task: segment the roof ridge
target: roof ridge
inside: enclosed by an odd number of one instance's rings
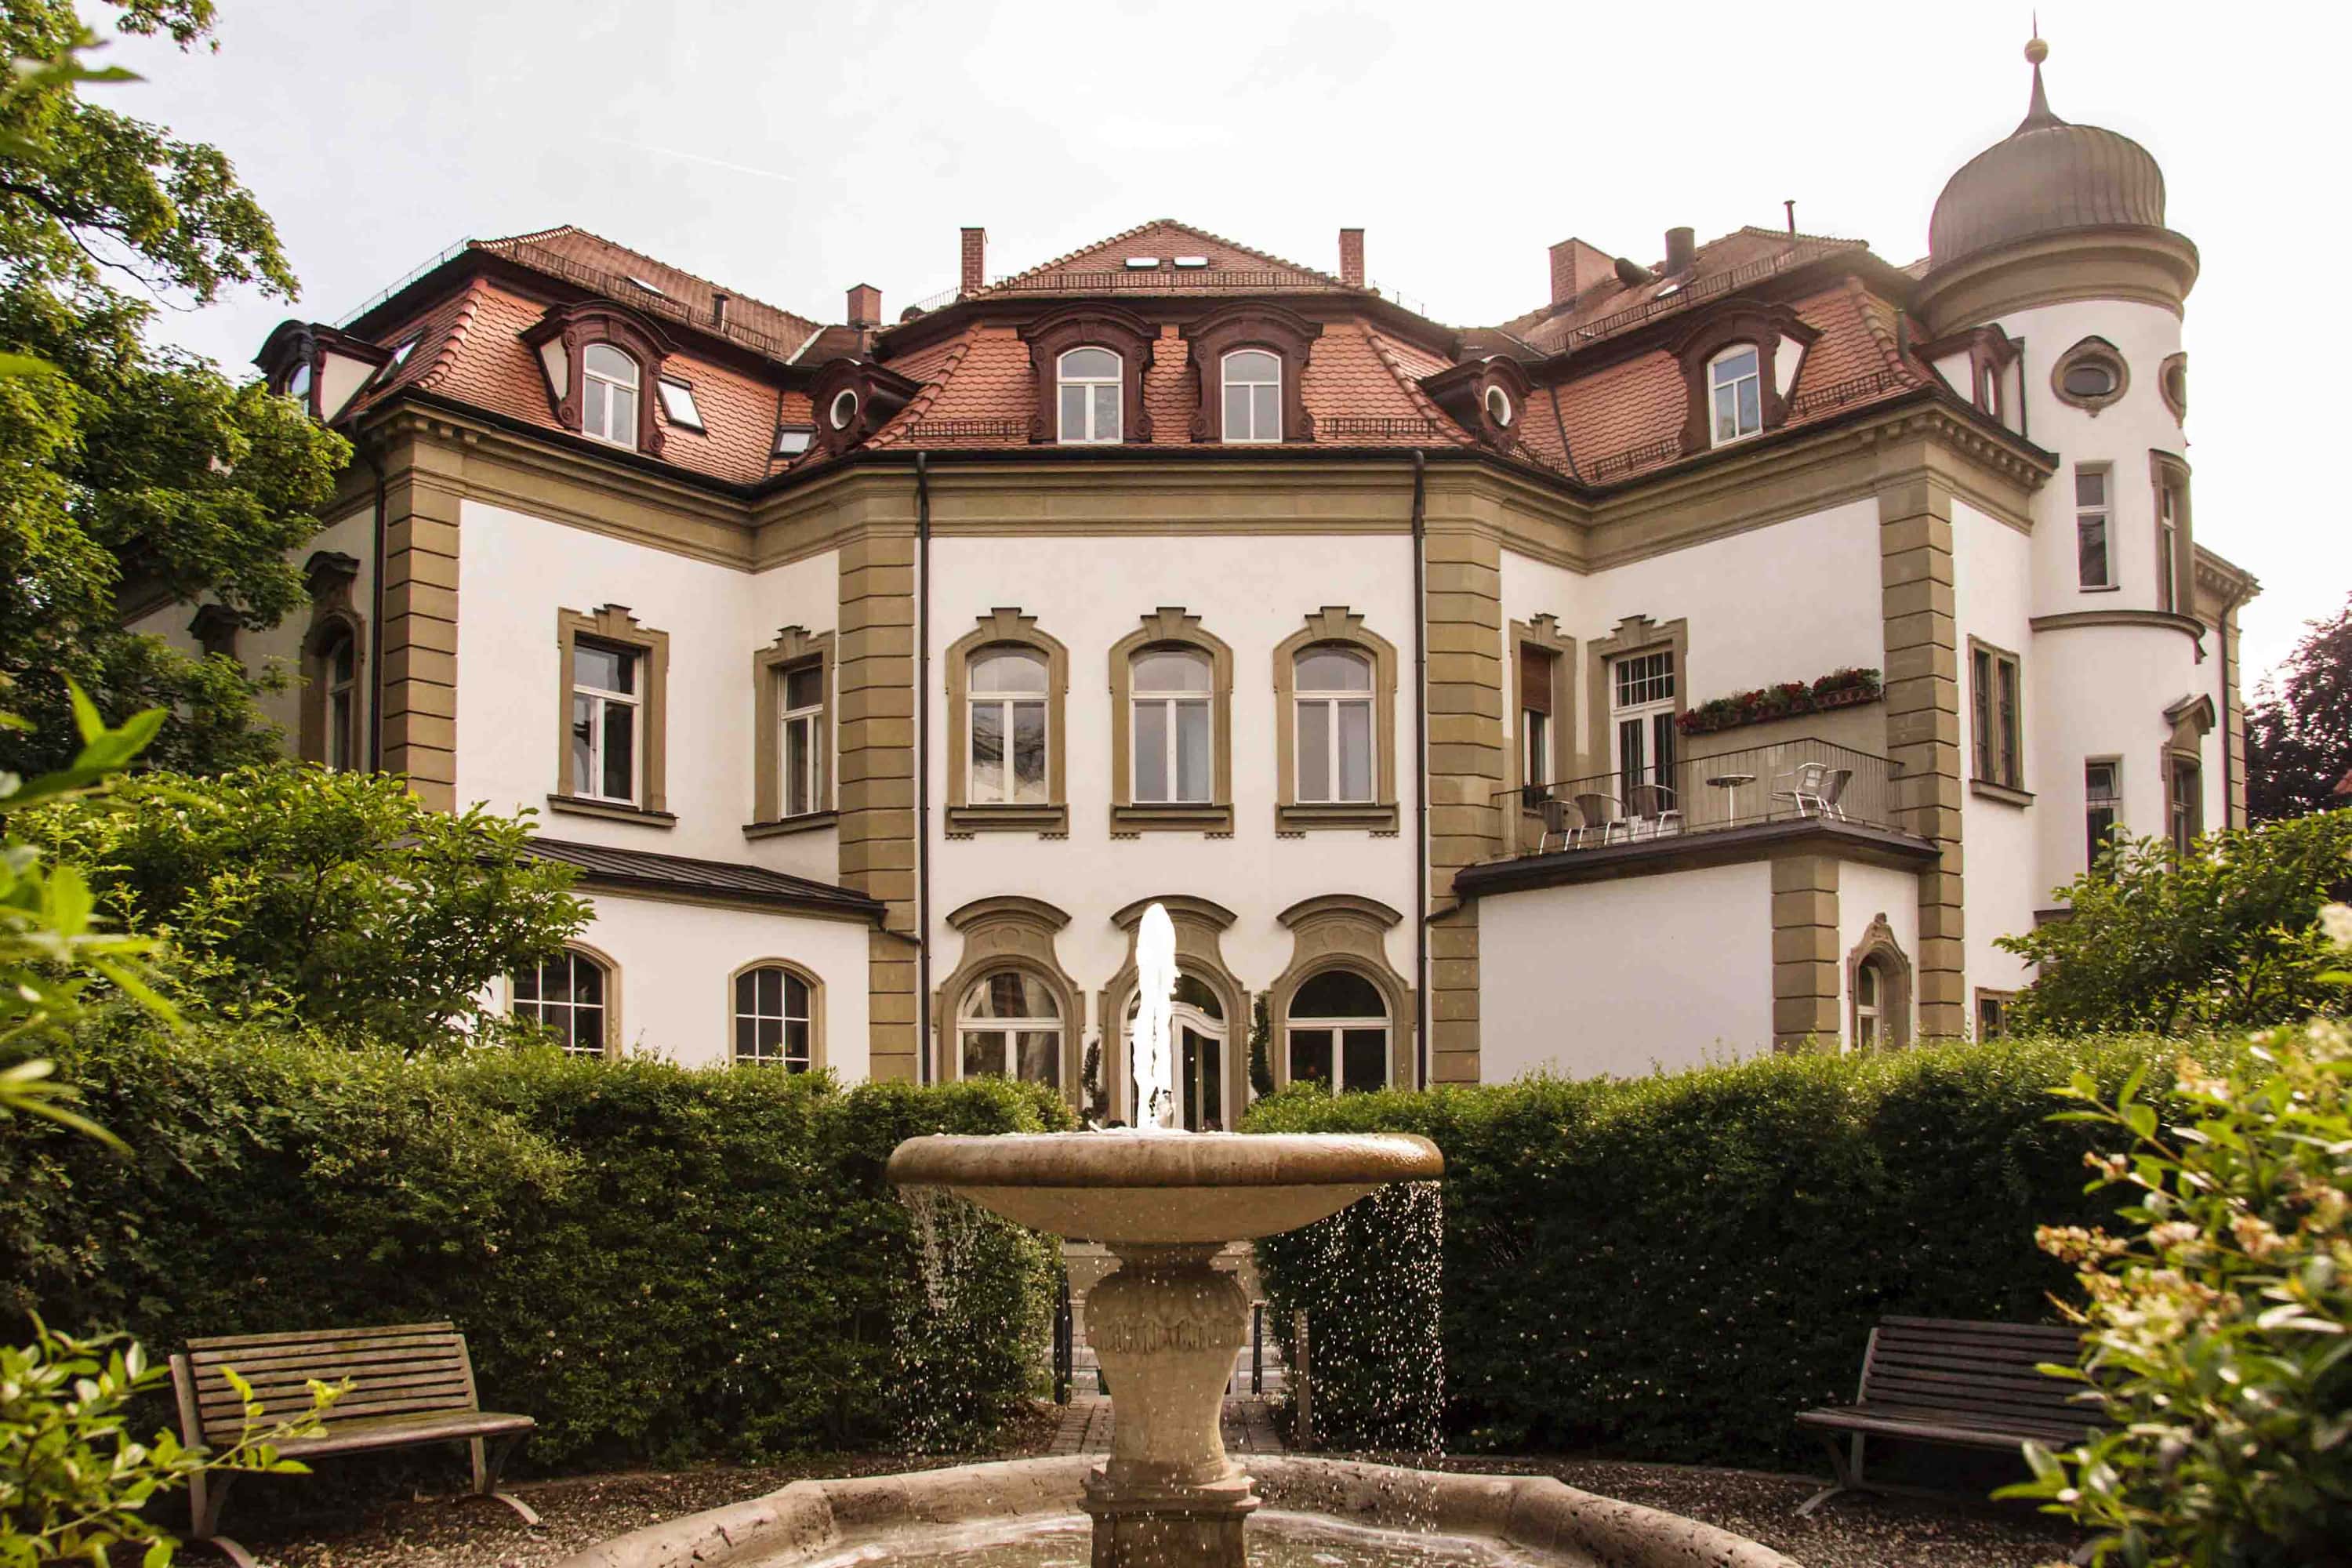
[[[1419,384],[1418,379],[1407,374],[1398,362],[1385,335],[1370,328],[1360,328],[1376,355],[1396,381],[1410,403],[1434,424],[1464,444],[1472,438],[1455,421],[1444,415]]]
[[[1859,278],[1850,275],[1843,279],[1846,298],[1856,317],[1877,347],[1888,368],[1916,384],[1920,378],[1907,359],[1896,336],[1881,322],[1867,304],[1873,294]]]
[[[1161,217],[1145,221],[1122,231],[1087,243],[1053,258],[982,287],[982,294],[1024,279],[1056,271],[1076,258],[1160,226],[1174,228],[1205,241],[1244,253],[1258,259],[1318,279],[1337,289],[1351,289],[1336,276],[1230,238],[1174,217]]]
[[[639,249],[573,224],[564,224],[528,234],[467,241],[469,248],[488,248],[496,246],[542,242],[553,236],[571,235],[581,237],[682,276],[736,300],[765,309],[819,331],[828,324],[748,293],[730,284],[723,284]]]
[[[921,388],[892,419],[866,443],[872,447],[902,442],[932,405],[937,402],[961,366],[978,335],[977,329],[967,329],[942,361],[938,379],[924,382]]]
[[[1790,239],[1867,248],[1867,239],[1768,227],[1755,225],[1744,225],[1731,233],[1753,235],[1759,237]],[[1730,234],[1720,237],[1728,238]]]

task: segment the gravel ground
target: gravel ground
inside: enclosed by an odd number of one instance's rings
[[[429,1500],[397,1503],[360,1515],[296,1517],[237,1538],[278,1568],[542,1568],[587,1545],[671,1517],[757,1496],[802,1477],[881,1473],[908,1467],[901,1458],[816,1458],[790,1466],[591,1477],[520,1484],[512,1489],[543,1515],[543,1528],[530,1531],[509,1510],[493,1502]],[[1797,1519],[1794,1510],[1820,1484],[1802,1477],[1582,1459],[1499,1462],[1464,1459],[1455,1468],[1552,1474],[1573,1487],[1698,1519],[1772,1546],[1811,1568],[2037,1568],[2064,1562],[2076,1539],[2027,1510],[1863,1495],[1838,1498],[1810,1519]],[[191,1551],[191,1563],[219,1561]]]

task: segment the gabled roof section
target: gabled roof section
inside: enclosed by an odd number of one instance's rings
[[[983,287],[973,298],[992,298],[1009,294],[1135,292],[1171,293],[1260,292],[1294,290],[1356,292],[1334,276],[1270,255],[1173,219],[1159,218]],[[1150,268],[1129,268],[1129,260],[1149,257],[1157,264]],[[1179,258],[1201,258],[1206,265],[1179,266]]]
[[[791,910],[879,920],[884,905],[845,888],[751,865],[533,837],[525,851],[536,858],[570,865],[581,872],[580,886],[591,891],[604,887],[665,894],[720,898]]]
[[[772,359],[790,362],[820,332],[823,324],[733,290],[568,224],[542,231],[499,238],[467,241],[468,250],[486,252],[656,316],[728,339]],[[724,321],[719,319],[718,301],[726,300]]]
[[[1570,301],[1545,307],[1502,323],[1496,329],[1547,354],[1588,345],[1713,300],[1827,256],[1843,253],[1868,255],[1865,241],[1779,231],[1750,226],[1699,246],[1689,270],[1679,277],[1654,276],[1630,288],[1612,273]]]

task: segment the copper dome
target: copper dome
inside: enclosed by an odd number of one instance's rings
[[[2154,158],[2134,140],[2101,128],[2070,124],[2050,112],[2038,62],[2045,48],[2028,55],[2035,63],[2030,112],[2010,137],[1980,153],[1950,178],[1936,203],[1930,227],[1930,270],[2022,238],[2119,225],[2162,228],[2166,204],[2163,176]]]

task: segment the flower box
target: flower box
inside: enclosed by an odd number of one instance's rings
[[[1678,716],[1677,730],[1685,735],[1707,734],[1759,723],[1853,706],[1878,700],[1884,693],[1879,671],[1874,668],[1846,668],[1829,673],[1810,683],[1790,682],[1714,699]]]

